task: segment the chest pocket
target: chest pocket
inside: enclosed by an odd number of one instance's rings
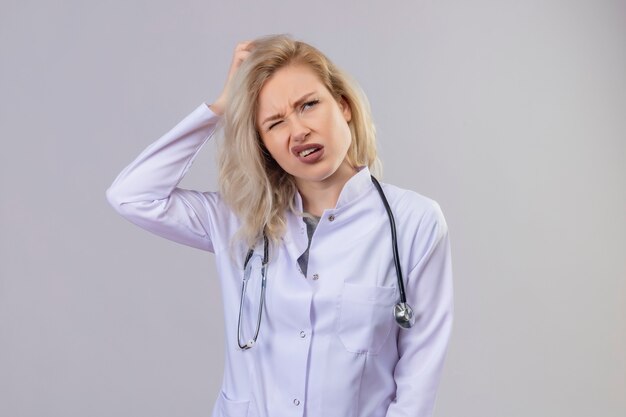
[[[217,402],[217,408],[219,411],[219,416],[237,417],[249,417],[249,409],[250,401],[237,401],[227,398],[223,391],[220,392]]]
[[[394,325],[393,310],[397,296],[395,287],[381,287],[350,283],[346,282],[342,291],[339,308],[339,316],[337,324],[338,337],[348,352],[377,354],[386,341]]]

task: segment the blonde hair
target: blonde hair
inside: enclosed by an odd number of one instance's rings
[[[348,162],[353,166],[368,166],[375,174],[380,170],[375,141],[375,128],[371,118],[369,102],[359,86],[350,76],[337,67],[322,53],[311,45],[293,39],[288,35],[272,35],[253,40],[250,55],[242,62],[233,79],[223,118],[223,138],[219,154],[219,184],[220,192],[226,202],[243,223],[233,240],[242,240],[252,247],[265,232],[271,244],[276,244],[285,233],[287,209],[301,216],[294,205],[294,196],[297,191],[293,177],[282,169],[265,148],[256,127],[257,105],[259,93],[265,82],[279,69],[291,64],[305,65],[315,73],[335,99],[344,98],[350,107],[352,116],[349,124],[352,140],[347,153]]]

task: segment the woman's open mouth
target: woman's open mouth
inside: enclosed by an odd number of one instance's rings
[[[322,157],[324,149],[323,145],[317,144],[309,144],[293,147],[292,151],[301,162],[308,163],[314,163],[318,161]]]

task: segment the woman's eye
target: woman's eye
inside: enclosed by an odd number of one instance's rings
[[[270,130],[274,127],[282,122],[283,121],[278,121],[272,124],[268,127],[268,130]]]
[[[300,110],[303,111],[307,110],[309,108],[313,107],[319,103],[319,100],[315,99],[317,100],[312,100],[304,103],[301,105]],[[270,125],[267,129],[268,131],[275,127],[277,125],[283,122],[283,120],[280,120]]]
[[[302,105],[302,110],[306,110],[307,108],[312,107],[319,103],[319,100],[312,100],[307,102]]]

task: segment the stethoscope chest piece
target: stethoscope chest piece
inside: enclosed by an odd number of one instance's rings
[[[413,311],[411,307],[405,302],[400,302],[394,305],[394,317],[398,325],[403,328],[411,328],[415,323],[416,319]]]

